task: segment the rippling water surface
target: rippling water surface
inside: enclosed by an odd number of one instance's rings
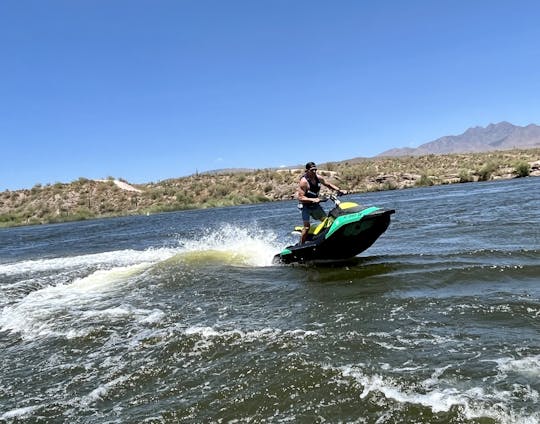
[[[289,229],[301,219],[292,202],[0,230],[0,422],[140,423],[209,422],[506,423],[540,423],[540,177],[519,180],[434,187],[349,196],[360,203],[397,209],[389,229],[372,247],[350,262],[315,266],[272,266],[271,257],[294,239]]]

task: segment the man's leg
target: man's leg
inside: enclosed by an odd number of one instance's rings
[[[303,228],[301,234],[300,244],[304,244],[308,235],[310,227],[310,222],[308,221],[304,221],[303,224]]]

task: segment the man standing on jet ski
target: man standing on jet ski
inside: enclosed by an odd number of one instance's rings
[[[303,228],[301,233],[300,244],[304,243],[307,237],[310,227],[310,217],[319,220],[325,219],[326,214],[320,204],[319,191],[320,193],[321,184],[329,188],[338,192],[338,194],[346,194],[348,191],[341,190],[333,184],[325,181],[322,177],[317,176],[317,165],[313,162],[308,162],[305,167],[307,172],[300,179],[297,195],[299,202],[298,206],[302,213],[303,224]]]

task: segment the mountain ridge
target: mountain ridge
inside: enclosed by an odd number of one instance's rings
[[[469,128],[461,134],[455,135],[444,136],[432,141],[422,144],[415,148],[406,147],[389,149],[377,155],[377,157],[417,156],[429,154],[477,153],[499,150],[526,149],[540,147],[540,126],[534,124],[530,124],[526,126],[517,126],[505,121],[494,124],[492,123],[485,127],[478,126]]]

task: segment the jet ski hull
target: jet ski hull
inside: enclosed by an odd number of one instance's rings
[[[396,211],[376,208],[370,208],[358,213],[349,214],[337,217],[327,230],[301,245],[288,246],[281,252],[274,257],[273,262],[286,264],[293,263],[299,263],[322,260],[340,260],[352,258],[369,248],[386,230],[390,223],[390,216]]]

